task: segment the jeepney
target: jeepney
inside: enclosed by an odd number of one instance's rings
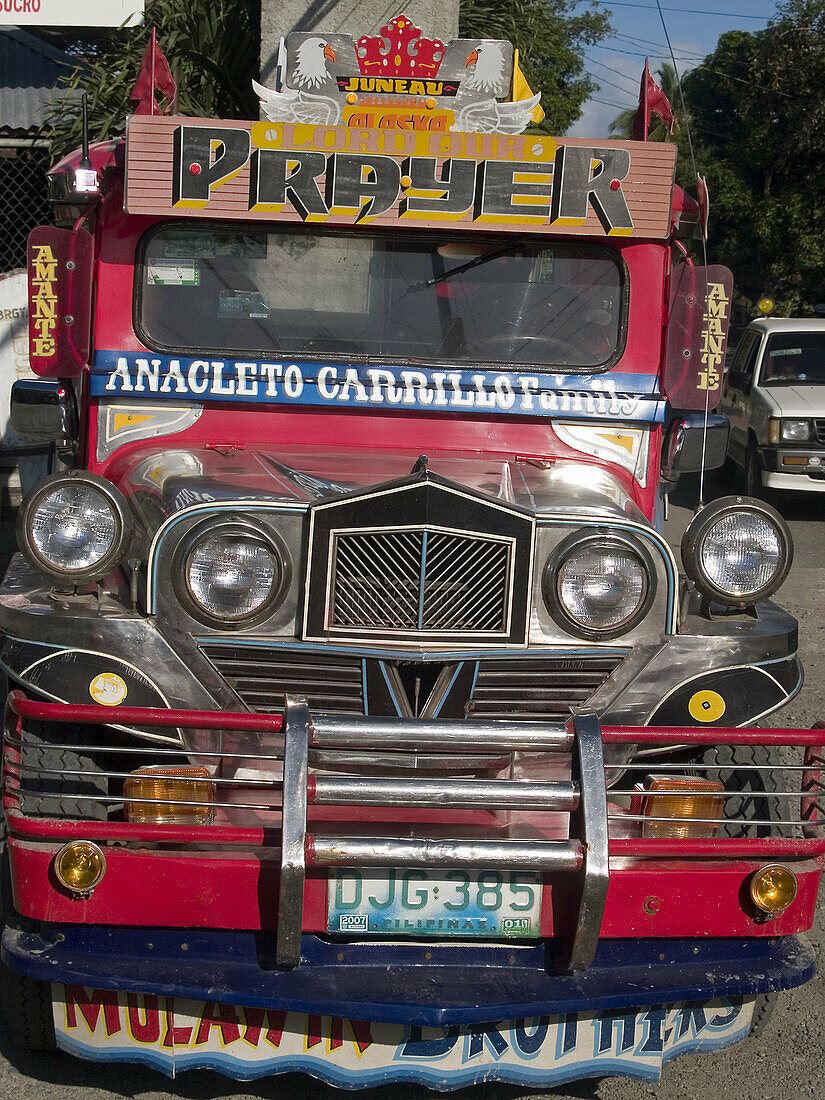
[[[5,718],[3,788],[10,884],[2,943],[2,1000],[18,1043],[103,1060],[140,1062],[168,1073],[205,1066],[241,1079],[298,1069],[345,1088],[409,1080],[446,1090],[490,1079],[537,1085],[615,1073],[655,1078],[671,1056],[735,1043],[763,1020],[775,993],[808,980],[815,962],[802,933],[811,926],[825,847],[817,817],[822,731],[756,728],[801,688],[796,622],[770,600],[792,563],[789,530],[769,505],[738,495],[700,507],[685,533],[679,564],[662,533],[663,500],[681,474],[723,462],[728,422],[716,415],[732,286],[726,269],[694,265],[687,243],[701,230],[700,206],[675,184],[672,144],[556,138],[525,130],[538,106],[506,41],[431,40],[401,15],[372,37],[292,33],[283,44],[276,88],[260,88],[264,121],[133,115],[125,137],[67,156],[50,172],[58,226],[35,229],[30,242],[30,359],[41,380],[15,385],[14,426],[53,443],[54,473],[30,489],[19,512],[19,548],[0,587],[1,664],[11,683]]]

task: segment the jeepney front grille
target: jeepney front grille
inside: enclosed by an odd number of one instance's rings
[[[260,713],[282,713],[287,693],[306,698],[311,708],[319,711],[343,714],[364,714],[362,663],[358,658],[328,653],[307,653],[262,646],[243,646],[230,643],[213,643],[203,646],[204,654],[227,681],[250,710]]]
[[[563,658],[480,660],[471,701],[468,705],[468,717],[477,720],[565,720],[573,708],[585,704],[593,693],[605,682],[623,658],[616,656],[595,656],[571,659]]]
[[[467,632],[504,636],[507,632],[510,611],[513,540],[464,534],[435,529],[386,529],[382,530],[333,533],[333,569],[325,620],[334,628],[450,633]]]
[[[815,434],[816,442],[821,445],[825,445],[825,419],[815,419],[814,422]]]

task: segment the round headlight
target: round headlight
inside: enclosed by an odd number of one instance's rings
[[[183,568],[185,588],[190,600],[201,613],[223,623],[246,621],[261,614],[270,608],[282,587],[284,576],[284,558],[267,537],[256,529],[239,525],[228,525],[206,531],[188,545]]]
[[[53,579],[72,583],[105,577],[119,561],[127,546],[131,525],[127,506],[121,494],[111,483],[96,475],[78,471],[48,477],[30,493],[21,505],[17,527],[18,541],[22,552],[37,569]]]
[[[653,569],[646,554],[634,543],[613,535],[577,538],[565,542],[548,562],[543,579],[544,599],[549,611],[562,626],[586,637],[607,637],[626,632],[640,619],[650,605],[654,588]]]
[[[774,593],[787,576],[793,557],[792,537],[786,523],[776,511],[764,502],[744,497],[726,497],[711,503],[697,513],[686,530],[682,542],[683,564],[688,575],[705,596],[731,606],[747,606]]]

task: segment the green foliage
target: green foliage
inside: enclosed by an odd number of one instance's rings
[[[135,83],[152,25],[156,26],[159,45],[168,58],[178,85],[177,113],[232,118],[258,118],[258,102],[249,82],[257,73],[260,38],[260,0],[210,0],[209,4],[180,0],[147,0],[144,25],[59,43],[78,57],[79,67],[66,81],[67,97],[55,103],[45,124],[53,153],[58,156],[79,145],[81,125],[78,93],[84,91],[88,94],[90,135],[94,141],[123,133],[126,118],[133,110],[129,97]]]
[[[594,4],[580,15],[571,14],[579,4],[574,0],[460,0],[459,33],[464,38],[499,38],[511,41],[519,50],[520,65],[532,89],[542,93],[541,105],[546,117],[540,128],[552,134],[564,133],[580,116],[583,104],[598,86],[585,73],[582,55],[585,48],[601,41],[610,30],[609,15]]]
[[[779,18],[757,34],[735,31],[721,36],[716,50],[682,81],[689,108],[698,171],[708,177],[711,202],[710,245],[713,258],[733,268],[738,292],[751,310],[763,294],[775,298],[779,315],[810,315],[816,302],[825,299],[825,84],[825,0],[790,0],[779,6]],[[685,175],[689,165],[684,139],[680,138],[680,172]]]

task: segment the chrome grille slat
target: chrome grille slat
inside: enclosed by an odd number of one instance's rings
[[[471,632],[503,636],[508,627],[509,578],[512,567],[513,543],[482,535],[426,528],[413,531],[379,529],[334,532],[333,579],[327,607],[327,620],[332,628],[388,629],[424,633],[450,633]]]
[[[276,713],[282,711],[287,693],[306,696],[312,708],[350,714],[364,714],[362,662],[359,658],[330,654],[329,659],[319,660],[319,653],[289,652],[265,646],[236,646],[229,643],[210,643],[203,646],[204,654],[227,680],[250,709],[262,713]]]
[[[570,660],[547,658],[536,661],[521,659],[481,661],[467,717],[474,720],[511,720],[516,716],[533,719],[558,719],[566,717],[573,706],[587,702],[620,662],[621,656],[578,658],[578,668],[569,669]]]

